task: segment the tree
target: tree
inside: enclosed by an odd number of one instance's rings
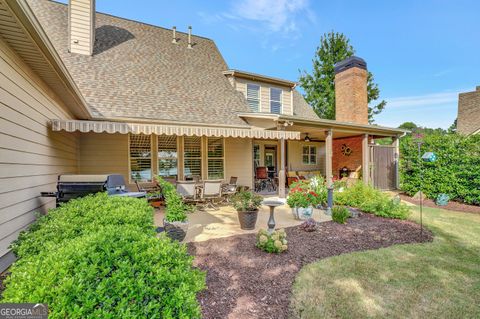
[[[397,128],[408,130],[413,132],[419,128],[415,123],[411,122],[404,122]]]
[[[447,129],[448,133],[456,133],[457,131],[457,117],[452,124],[448,129],[448,131]]]
[[[344,34],[331,31],[323,35],[320,40],[320,44],[317,48],[313,60],[313,72],[310,74],[304,70],[300,75],[299,82],[305,92],[304,96],[306,100],[313,108],[320,118],[331,119],[335,119],[335,111],[334,64],[354,55],[355,51],[348,38]],[[369,104],[379,98],[380,92],[378,85],[374,82],[374,78],[372,73],[368,71],[367,94]],[[373,123],[373,116],[380,113],[386,105],[386,101],[383,100],[375,105],[369,106],[368,111],[369,122]]]

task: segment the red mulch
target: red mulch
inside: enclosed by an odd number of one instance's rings
[[[430,199],[425,199],[424,197],[423,201],[423,205],[428,207],[439,208],[454,211],[464,212],[471,213],[476,213],[480,214],[480,206],[470,205],[454,201],[449,201],[446,206],[440,206],[436,205],[434,201]],[[414,204],[419,205],[421,200],[415,199],[405,194],[401,193],[399,195],[401,199]]]
[[[189,252],[195,256],[195,265],[201,269],[207,271],[207,290],[199,294],[199,300],[204,318],[287,318],[289,314],[289,302],[292,284],[298,271],[305,265],[326,257],[357,251],[380,248],[398,244],[432,241],[432,234],[425,230],[421,239],[419,226],[413,222],[381,218],[365,213],[361,217],[348,220],[348,224],[343,225],[332,222],[321,223],[315,232],[305,232],[297,227],[286,228],[289,249],[283,254],[269,254],[255,248],[255,234],[248,234],[188,244]]]

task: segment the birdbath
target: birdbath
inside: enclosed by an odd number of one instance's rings
[[[284,205],[284,202],[280,200],[272,199],[269,199],[262,201],[262,204],[269,207],[270,209],[270,214],[269,219],[267,224],[268,226],[268,232],[271,233],[275,230],[275,226],[274,211],[275,207],[279,206]]]

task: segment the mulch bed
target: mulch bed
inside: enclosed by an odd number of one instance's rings
[[[303,266],[323,258],[350,252],[381,248],[397,244],[432,241],[432,234],[425,230],[421,239],[419,226],[413,222],[381,218],[365,213],[361,217],[348,220],[348,224],[342,225],[332,222],[325,222],[320,224],[317,231],[308,233],[296,227],[286,228],[289,249],[283,254],[269,254],[255,248],[255,234],[248,234],[188,244],[189,252],[195,256],[195,265],[201,269],[207,271],[207,289],[198,295],[204,318],[288,318],[291,288],[296,275]]]
[[[424,197],[423,201],[423,205],[428,207],[439,208],[448,210],[455,211],[480,214],[480,206],[470,205],[454,201],[449,201],[446,206],[440,206],[436,205],[434,201],[430,199],[425,199]],[[399,194],[401,199],[414,204],[419,205],[421,200],[415,199],[403,193]]]

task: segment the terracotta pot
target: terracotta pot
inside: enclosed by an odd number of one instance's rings
[[[187,233],[188,227],[188,221],[182,222],[177,221],[175,222],[171,222],[167,221],[164,219],[163,221],[166,234],[171,239],[179,241],[183,241]]]
[[[257,210],[247,211],[237,211],[238,215],[238,217],[241,229],[246,230],[251,230],[255,229],[258,213],[258,208]]]
[[[161,207],[163,202],[161,201],[151,201],[150,204],[152,207],[157,208]]]

